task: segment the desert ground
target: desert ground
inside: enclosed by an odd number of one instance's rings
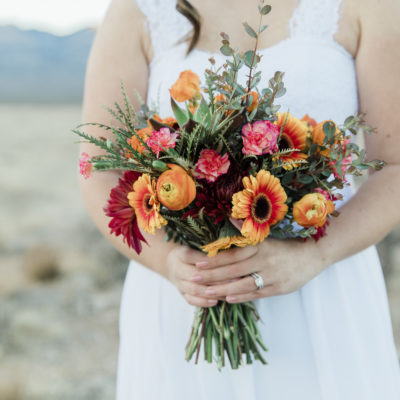
[[[102,400],[114,398],[118,345],[118,317],[121,291],[127,263],[97,231],[85,211],[77,183],[77,167],[78,153],[77,137],[70,132],[80,121],[80,105],[0,105],[0,186],[0,400]],[[400,226],[378,245],[384,270],[396,342],[400,351]]]

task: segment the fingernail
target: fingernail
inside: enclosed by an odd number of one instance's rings
[[[238,299],[234,296],[227,296],[226,300],[229,302],[234,302]]]
[[[217,304],[217,300],[211,299],[209,299],[208,302],[208,304],[212,305],[216,305]]]
[[[196,267],[201,268],[205,268],[209,266],[209,262],[207,261],[201,261],[196,263]]]
[[[192,276],[191,279],[192,282],[201,282],[202,280],[202,276],[200,274],[196,274]]]
[[[216,293],[215,289],[211,288],[207,288],[205,292],[206,295],[212,295],[210,296],[216,295]]]

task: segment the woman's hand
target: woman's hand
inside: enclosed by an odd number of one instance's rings
[[[200,273],[211,273],[212,268],[220,270],[221,265],[225,266],[230,265],[232,269],[236,269],[235,265],[249,260],[258,252],[258,248],[250,246],[242,249],[235,249],[221,253],[215,257],[210,258],[198,251],[189,248],[185,246],[179,246],[172,249],[169,253],[166,260],[166,265],[167,271],[165,275],[169,281],[175,285],[189,304],[196,306],[207,307],[211,307],[217,304],[218,300],[225,300],[225,296],[209,295],[205,292],[209,289],[209,284],[205,282],[201,282],[194,279]],[[213,279],[212,284],[223,287],[227,285],[232,284],[234,280],[241,279],[237,276],[231,277],[225,277],[219,273],[219,279]]]
[[[329,262],[323,258],[319,246],[313,241],[285,240],[268,239],[254,247],[238,248],[221,252],[216,257],[208,258],[198,252],[182,254],[181,262],[188,266],[186,270],[183,286],[186,293],[185,297],[197,296],[207,302],[211,299],[225,299],[229,302],[236,303],[249,301],[260,298],[290,293],[300,288],[328,266]],[[255,272],[262,276],[265,288],[257,289],[254,279],[250,274]]]

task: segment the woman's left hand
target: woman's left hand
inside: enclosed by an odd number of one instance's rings
[[[268,239],[258,245],[258,251],[250,257],[238,262],[233,261],[237,258],[237,253],[244,250],[239,248],[223,251],[214,257],[208,258],[202,255],[198,260],[186,260],[193,262],[197,267],[197,272],[191,277],[191,281],[201,285],[205,285],[205,295],[210,298],[224,298],[231,303],[239,303],[265,297],[286,294],[299,289],[328,266],[329,262],[323,259],[319,245],[312,240],[306,241],[291,239],[286,240]],[[254,278],[249,274],[256,273],[263,278],[265,286],[261,289],[257,289]]]

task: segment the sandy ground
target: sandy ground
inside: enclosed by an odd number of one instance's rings
[[[80,110],[78,105],[16,106],[0,105],[0,133],[1,137],[0,160],[0,400],[57,400],[70,399],[101,400],[114,398],[118,342],[118,317],[121,288],[127,264],[98,233],[89,219],[83,207],[76,179],[76,167],[78,148],[70,129],[79,123]],[[400,350],[400,229],[396,229],[379,247],[386,277],[395,335]]]

